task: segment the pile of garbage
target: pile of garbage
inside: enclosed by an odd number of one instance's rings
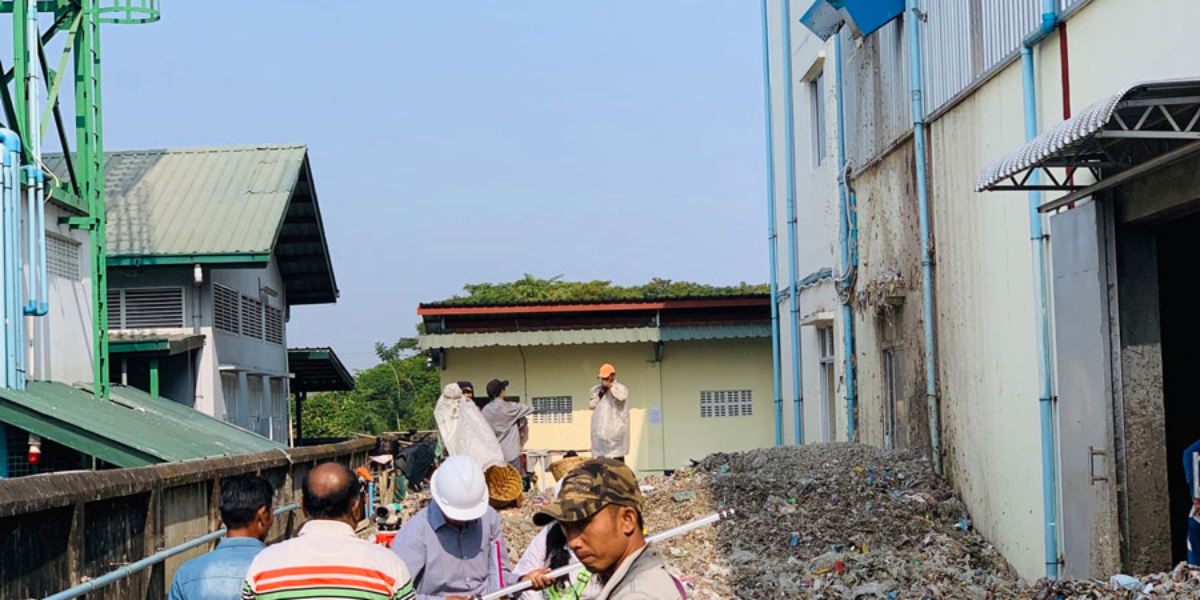
[[[998,552],[973,528],[967,509],[942,480],[934,476],[926,460],[914,454],[891,452],[861,445],[837,444],[767,449],[709,456],[696,466],[667,477],[650,477],[641,482],[646,501],[645,518],[649,532],[663,531],[724,508],[735,508],[735,518],[662,543],[662,551],[694,600],[769,599],[923,600],[930,599],[997,600],[1146,600],[1200,597],[1199,574],[1182,566],[1171,573],[1106,581],[1040,581],[1031,585],[1021,580]],[[548,498],[531,493],[521,508],[501,512],[502,521],[515,561],[538,531],[529,518]]]

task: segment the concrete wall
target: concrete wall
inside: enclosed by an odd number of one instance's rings
[[[0,598],[40,598],[73,586],[88,578],[95,578],[166,548],[182,544],[219,528],[219,493],[221,479],[243,473],[258,473],[275,484],[275,507],[299,502],[301,481],[314,465],[334,460],[355,468],[365,464],[367,452],[376,444],[373,437],[339,444],[292,449],[284,453],[274,452],[173,463],[140,468],[55,474],[7,480],[0,487]],[[165,600],[175,572],[182,563],[212,550],[216,544],[210,542],[176,556],[86,596],[91,599],[126,599]],[[301,511],[293,511],[277,518],[268,543],[291,537],[304,521]]]
[[[530,423],[530,439],[525,449],[589,451],[590,445],[589,389],[595,384],[598,367],[607,362],[616,366],[618,380],[630,389],[631,450],[626,462],[641,472],[682,467],[715,451],[736,451],[772,445],[774,432],[770,347],[767,339],[678,342],[665,344],[661,362],[654,362],[653,344],[618,344],[509,348],[450,349],[446,351],[447,367],[440,373],[443,384],[463,380],[471,381],[481,395],[492,377],[511,381],[507,392],[528,403],[532,398],[570,396],[574,405],[571,424]],[[700,390],[733,390],[752,389],[754,415],[750,417],[699,418]],[[658,411],[662,424],[651,424],[650,411]],[[737,423],[737,435],[729,433],[729,425]]]

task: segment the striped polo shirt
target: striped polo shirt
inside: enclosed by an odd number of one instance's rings
[[[251,564],[243,586],[242,600],[315,600],[334,599],[373,600],[411,600],[414,596],[412,582],[405,564],[387,548],[359,539],[349,525],[340,521],[312,520],[304,524],[297,537],[271,546],[259,553]]]

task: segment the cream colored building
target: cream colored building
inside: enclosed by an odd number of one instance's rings
[[[768,297],[762,296],[613,303],[513,305],[480,307],[428,304],[420,307],[426,330],[420,341],[422,348],[431,351],[441,369],[441,382],[471,381],[480,397],[486,394],[486,383],[493,378],[511,381],[506,394],[534,406],[527,452],[546,451],[556,458],[570,449],[584,454],[590,450],[589,392],[603,363],[614,364],[618,380],[629,388],[631,421],[629,464],[642,474],[678,469],[715,452],[739,451],[774,445],[774,426]]]
[[[787,313],[788,256],[799,256],[801,277],[815,266],[846,272],[844,261],[805,263],[805,248],[789,248],[783,226],[829,228],[828,207],[837,201],[837,186],[814,174],[813,149],[825,144],[828,157],[845,150],[847,187],[855,196],[857,270],[853,279],[854,373],[857,385],[856,436],[863,443],[915,448],[942,458],[945,475],[965,500],[975,525],[1027,579],[1044,576],[1052,566],[1065,575],[1086,577],[1164,569],[1180,560],[1188,499],[1181,478],[1181,448],[1200,436],[1190,376],[1200,365],[1192,346],[1200,330],[1181,281],[1197,251],[1190,243],[1200,190],[1195,148],[1200,70],[1192,59],[1200,43],[1187,26],[1200,16],[1200,4],[1183,0],[1148,3],[1126,0],[918,1],[921,83],[929,213],[933,347],[926,344],[910,46],[911,10],[864,37],[846,26],[824,42],[801,23],[815,0],[767,1],[769,95],[781,317]],[[1045,370],[1039,343],[1035,249],[1041,248],[1050,359]],[[791,85],[794,146],[787,148],[785,87]],[[1042,445],[1043,376],[1048,382],[1049,446]],[[1036,206],[1044,237],[1031,244],[1030,201]],[[815,369],[820,357],[804,346],[800,359],[804,373]],[[838,402],[845,403],[842,345],[838,343]],[[934,358],[933,397],[926,396],[925,360]],[[790,157],[797,215],[787,215]],[[792,378],[783,320],[783,384]],[[940,410],[935,447],[929,412],[931,398]],[[838,144],[838,98],[844,115],[845,145]],[[1029,116],[1038,139],[1026,147]],[[1031,115],[1024,110],[1027,85],[1033,101]],[[1040,182],[1024,177],[1044,166]],[[826,114],[824,132],[813,125]]]

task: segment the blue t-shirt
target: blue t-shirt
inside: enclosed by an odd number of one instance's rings
[[[1196,497],[1195,492],[1193,466],[1193,454],[1200,452],[1200,439],[1186,449],[1184,453],[1183,458],[1186,480],[1188,485],[1189,493]]]
[[[237,600],[241,598],[242,586],[251,563],[257,554],[265,548],[264,544],[256,539],[244,537],[223,539],[214,551],[186,562],[176,572],[169,593],[169,600]]]

